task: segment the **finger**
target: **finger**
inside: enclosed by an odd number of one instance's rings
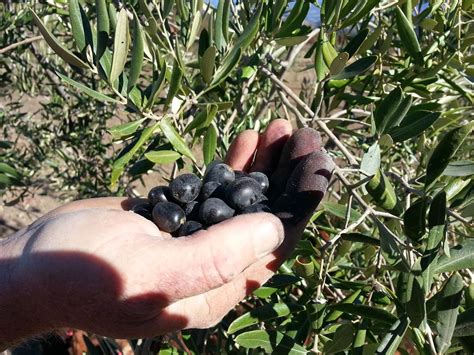
[[[250,170],[263,172],[267,175],[275,169],[278,163],[284,145],[291,135],[292,129],[290,122],[284,119],[278,119],[271,122],[261,136],[259,141],[254,163]]]
[[[155,320],[155,326],[162,330],[167,326],[171,325],[177,327],[179,324],[180,329],[187,328],[208,328],[216,324],[232,309],[249,294],[262,285],[275,273],[279,266],[281,260],[277,260],[275,255],[271,254],[251,265],[245,270],[230,282],[216,289],[178,301],[166,307],[160,315]],[[172,324],[175,319],[181,321]]]
[[[278,251],[278,257],[284,257],[291,252],[302,233],[314,211],[317,207],[327,191],[332,173],[334,169],[334,163],[328,154],[322,151],[318,151],[310,154],[294,169],[288,181],[285,189],[285,193],[280,196],[273,206],[273,211],[282,221],[285,228],[285,239]]]
[[[283,148],[277,168],[271,178],[271,185],[270,197],[275,200],[284,190],[288,179],[295,168],[302,159],[312,152],[320,150],[321,146],[321,138],[319,133],[315,130],[311,128],[303,128],[296,131],[288,140]]]
[[[225,160],[226,164],[230,165],[234,170],[243,170],[245,171],[249,169],[253,161],[254,155],[257,148],[259,139],[259,135],[256,131],[250,130],[246,130],[239,134],[230,146]]]
[[[275,250],[283,240],[283,227],[279,219],[272,214],[264,213],[241,215],[216,225],[205,231],[201,231],[190,237],[161,241],[154,248],[151,244],[139,262],[143,266],[145,274],[153,273],[149,279],[156,279],[156,287],[166,291],[169,295],[170,302],[206,292],[229,282],[247,267]],[[159,275],[154,274],[156,270],[161,270]]]

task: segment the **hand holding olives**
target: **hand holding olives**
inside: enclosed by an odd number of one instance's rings
[[[320,134],[311,128],[300,129],[290,136],[288,132],[288,121],[276,120],[271,123],[269,127],[260,137],[253,131],[246,131],[239,135],[230,148],[225,162],[217,160],[209,164],[203,177],[190,173],[179,175],[170,182],[168,186],[160,185],[151,189],[148,195],[148,202],[134,207],[133,211],[154,222],[162,231],[167,232],[176,237],[186,236],[238,215],[263,212],[275,214],[287,226],[286,230],[295,235],[301,234],[308,219],[321,200],[328,186],[334,165],[329,155],[320,149],[322,144]]]

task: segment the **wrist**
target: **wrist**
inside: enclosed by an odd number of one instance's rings
[[[40,333],[45,330],[42,323],[41,311],[42,307],[42,301],[38,290],[35,290],[34,281],[30,282],[32,277],[32,273],[25,269],[23,261],[25,257],[23,252],[29,238],[29,231],[20,231],[5,240],[0,240],[0,351],[12,345],[16,344],[26,337]]]

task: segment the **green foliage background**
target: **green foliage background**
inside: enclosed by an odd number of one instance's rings
[[[47,5],[2,5],[0,48],[15,45],[0,56],[2,86],[17,93],[47,96],[38,122],[32,122],[28,114],[18,114],[15,99],[0,111],[0,121],[4,137],[0,141],[0,187],[20,199],[44,179],[55,181],[50,188],[73,191],[76,198],[124,193],[131,182],[164,164],[174,164],[173,174],[183,166],[201,173],[206,162],[225,154],[230,141],[243,129],[262,129],[273,119],[286,116],[297,127],[309,126],[320,130],[326,140],[326,149],[339,164],[325,202],[315,214],[294,254],[269,283],[256,291],[213,329],[183,332],[132,343],[136,352],[159,348],[160,354],[188,351],[195,353],[220,352],[327,353],[371,354],[420,353],[474,352],[474,243],[472,236],[473,192],[472,132],[474,59],[473,52],[473,1],[304,1],[219,1],[216,9],[198,0],[108,2],[110,1],[49,1]],[[306,81],[298,94],[282,79],[302,56],[313,59],[306,71],[314,71],[316,80]],[[314,29],[304,24],[310,6],[320,7],[320,26]],[[102,351],[115,346],[112,340],[103,338]],[[117,115],[128,118],[124,124],[110,124]],[[27,40],[41,33],[42,42]],[[200,149],[204,159],[195,157]]]

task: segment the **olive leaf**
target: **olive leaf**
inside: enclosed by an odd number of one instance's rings
[[[68,0],[68,8],[70,17],[72,32],[76,45],[80,52],[83,52],[87,44],[86,42],[85,33],[83,25],[81,10],[78,0]]]
[[[144,154],[146,158],[150,161],[154,163],[160,164],[164,164],[171,163],[175,161],[181,157],[182,156],[178,153],[174,151],[168,150],[161,150],[159,151],[149,151]]]
[[[369,15],[371,10],[381,1],[379,0],[366,0],[362,1],[357,1],[357,6],[351,8],[351,4],[349,3],[342,9],[343,13],[349,10],[349,11],[353,9],[352,13],[343,21],[339,27],[342,28],[353,25],[354,24],[365,16]]]
[[[38,27],[45,40],[48,44],[55,52],[59,56],[65,61],[71,65],[86,69],[89,66],[83,61],[67,49],[61,45],[53,34],[51,34],[33,10],[29,9],[29,10],[32,15],[34,21]]]
[[[383,309],[360,304],[343,303],[340,303],[329,306],[329,309],[360,316],[378,321],[387,324],[391,324],[398,320],[396,316]]]
[[[436,296],[436,311],[437,321],[435,325],[438,334],[434,340],[437,349],[439,353],[444,353],[450,346],[457,320],[459,307],[462,297],[463,281],[460,275],[457,273],[450,277],[441,291]]]
[[[361,46],[364,42],[367,36],[369,31],[368,28],[364,28],[353,38],[351,40],[346,46],[343,50],[343,51],[348,53],[349,57],[351,57],[355,54],[357,53]]]
[[[97,52],[96,50],[97,61],[100,61],[107,47],[109,39],[110,27],[111,27],[110,23],[108,10],[107,8],[107,4],[105,0],[96,0],[97,24]]]
[[[403,120],[400,125],[389,130],[388,132],[394,141],[399,142],[418,136],[435,123],[440,116],[439,112],[420,111],[416,111],[408,114]]]
[[[438,273],[446,272],[450,272],[465,269],[474,269],[474,241],[466,241],[463,245],[459,245],[451,248],[449,256],[445,255],[440,258],[436,266],[435,272]]]
[[[296,1],[292,8],[290,13],[282,25],[279,30],[275,35],[275,37],[279,38],[291,36],[296,29],[300,28],[303,22],[306,17],[309,10],[309,2],[304,0],[296,0]]]
[[[115,83],[119,76],[123,71],[127,58],[129,43],[128,36],[129,38],[129,22],[126,10],[122,9],[118,15],[117,25],[115,31],[114,44],[114,48],[112,64],[109,76],[110,81],[113,85]]]
[[[438,179],[465,140],[472,130],[474,126],[474,122],[467,123],[468,124],[455,128],[447,133],[440,141],[433,151],[427,165],[425,183],[425,187],[429,186]]]
[[[107,130],[112,134],[113,139],[118,139],[129,136],[137,131],[138,129],[141,125],[144,120],[145,119],[140,119],[140,120],[129,122],[111,127]]]
[[[342,52],[335,58],[333,60],[329,68],[329,71],[331,75],[336,75],[340,73],[344,68],[349,58],[349,54],[346,52]]]
[[[375,204],[380,207],[393,214],[398,215],[402,214],[402,207],[392,184],[385,174],[379,169],[372,178],[366,185],[367,191],[374,200]]]
[[[211,163],[214,159],[217,147],[217,132],[214,126],[213,125],[209,125],[209,126],[204,137],[203,150],[204,163],[207,165],[207,164]]]
[[[337,80],[349,79],[359,75],[370,69],[375,63],[378,57],[375,56],[370,56],[359,59],[353,63],[344,68],[342,72],[332,78],[332,79]]]
[[[420,239],[425,234],[426,224],[427,202],[426,198],[422,198],[412,203],[410,207],[406,210],[403,217],[404,219],[404,230],[406,235],[412,239],[416,241]]]
[[[135,155],[139,150],[150,138],[156,131],[160,124],[158,122],[141,131],[140,136],[126,147],[122,151],[113,163],[110,182],[110,189],[115,189],[117,183],[124,170],[126,165]]]
[[[285,335],[280,332],[273,330],[255,330],[240,334],[235,338],[235,342],[241,346],[250,349],[263,348],[266,353],[282,353],[291,355],[302,354],[306,354],[309,352],[301,346],[295,343],[295,342],[292,338]]]
[[[139,77],[142,68],[144,56],[144,41],[141,26],[137,15],[134,11],[133,24],[133,36],[132,34],[133,42],[131,64],[130,70],[128,78],[128,90],[130,91],[135,84]]]
[[[397,6],[395,9],[396,18],[397,26],[402,43],[406,48],[408,52],[413,59],[417,64],[423,64],[423,57],[421,53],[421,49],[418,40],[411,24],[401,9]]]
[[[183,75],[183,73],[180,66],[178,61],[176,60],[175,60],[173,65],[173,69],[171,75],[170,84],[168,92],[165,103],[165,106],[169,106],[173,99],[176,95],[178,92],[181,86],[181,82]]]
[[[215,29],[215,43],[218,50],[221,50],[226,44],[227,39],[228,35],[228,22],[229,16],[230,0],[219,0],[216,14]]]
[[[213,46],[207,48],[204,52],[200,61],[200,68],[201,74],[205,82],[208,84],[212,81],[215,67],[216,53],[216,48]]]
[[[106,95],[96,91],[88,87],[83,84],[72,79],[67,77],[64,75],[60,73],[56,73],[60,78],[69,84],[73,86],[82,92],[90,96],[91,97],[100,101],[111,102],[118,102],[117,100]]]
[[[404,316],[394,322],[389,331],[384,337],[376,350],[375,354],[391,354],[389,355],[395,354],[408,328],[410,323],[407,317]]]
[[[282,317],[286,317],[291,314],[302,311],[306,308],[300,304],[290,303],[274,303],[268,304],[256,308],[247,313],[244,314],[233,321],[229,326],[227,331],[230,334],[236,333],[238,331],[259,323],[273,319]]]
[[[178,133],[165,116],[159,123],[159,126],[166,137],[177,151],[182,154],[194,161],[196,161],[196,159],[191,151],[188,147],[184,140]]]

